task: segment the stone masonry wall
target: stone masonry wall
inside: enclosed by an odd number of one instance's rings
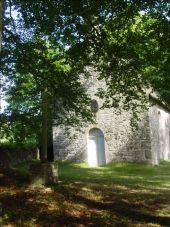
[[[105,145],[106,162],[143,162],[152,163],[151,142],[150,132],[149,115],[147,111],[143,112],[140,116],[141,120],[139,123],[139,127],[137,131],[133,131],[130,125],[130,120],[131,116],[129,112],[125,112],[125,111],[120,114],[116,109],[112,108],[108,109],[100,109],[96,114],[96,124],[90,124],[85,127],[79,131],[75,128],[70,129],[71,139],[65,132],[64,134],[65,128],[58,128],[54,127],[53,131],[54,151],[54,159],[71,160],[83,160],[87,161],[87,142],[89,130],[93,128],[97,128],[101,129],[104,135]],[[104,86],[104,82],[98,81],[96,78],[95,72],[92,72],[93,76],[90,82],[87,80],[85,84],[88,89],[88,93],[91,95],[91,98],[97,100],[100,108],[102,105],[102,101],[98,97],[94,96],[97,91],[98,87]]]
[[[36,158],[37,152],[36,148],[32,148],[28,149],[28,148],[19,149],[13,148],[3,146],[1,147],[0,148],[0,168],[7,168],[12,165],[20,163],[31,160],[31,159]]]
[[[166,160],[170,158],[170,115],[168,111],[164,108],[158,105],[155,105],[151,107],[149,111],[150,127],[151,140],[151,144],[152,162],[154,164],[160,164],[158,163],[162,160]]]

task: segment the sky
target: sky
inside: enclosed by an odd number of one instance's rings
[[[1,100],[1,110],[3,113],[4,109],[4,108],[7,104],[5,100]]]
[[[4,109],[7,105],[7,102],[1,98],[0,103],[0,108],[1,106],[0,111],[2,114],[4,110]]]

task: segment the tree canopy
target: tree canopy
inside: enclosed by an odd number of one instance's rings
[[[80,71],[83,69],[79,65],[85,66],[92,63],[101,73],[101,77],[106,78],[108,86],[108,95],[112,96],[116,93],[123,93],[129,99],[134,99],[141,90],[141,82],[146,82],[145,79],[148,79],[148,72],[153,72],[153,68],[159,68],[163,74],[167,72],[165,61],[163,55],[168,55],[169,47],[169,0],[148,0],[150,1],[130,0],[113,1],[105,0],[92,1],[82,0],[81,1],[69,0],[39,1],[37,2],[29,0],[25,1],[16,0],[10,1],[6,2],[8,23],[5,27],[8,37],[12,39],[11,33],[15,34],[14,40],[20,39],[20,41],[28,40],[34,35],[48,38],[53,40],[65,48],[69,49],[68,53]],[[11,10],[15,10],[15,16],[12,17]],[[113,104],[116,102],[113,99]],[[124,86],[121,85],[123,81]]]
[[[91,116],[89,112],[85,110],[89,100],[83,89],[78,76],[85,71],[87,66],[92,66],[99,74],[99,79],[105,79],[107,86],[107,90],[100,89],[98,95],[106,100],[105,107],[112,106],[119,107],[120,99],[124,109],[131,109],[135,114],[137,104],[143,107],[146,97],[146,89],[150,87],[159,92],[160,98],[169,105],[170,90],[169,83],[169,66],[170,56],[169,52],[170,40],[170,6],[168,0],[151,0],[147,1],[135,0],[123,0],[119,1],[101,0],[65,0],[37,1],[27,0],[23,1],[19,0],[5,0],[5,7],[4,30],[3,52],[1,54],[1,73],[5,75],[10,81],[12,86],[8,92],[8,97],[12,97],[18,93],[18,95],[14,102],[23,103],[22,107],[15,103],[13,105],[11,100],[11,108],[16,108],[20,114],[23,110],[36,112],[40,105],[39,101],[42,97],[43,89],[47,89],[49,103],[52,97],[64,104],[63,117],[70,113],[76,122],[74,116],[81,116],[88,121]],[[61,114],[56,117],[60,123]],[[36,101],[32,101],[32,96],[36,97]],[[70,124],[70,118],[66,118]]]
[[[3,74],[9,77],[10,74],[10,87],[6,93],[6,100],[8,101],[9,105],[5,112],[8,117],[4,119],[4,125],[8,125],[9,115],[10,117],[11,124],[9,128],[16,135],[11,138],[18,141],[24,143],[30,136],[30,134],[38,141],[46,142],[46,145],[42,144],[42,148],[47,147],[47,138],[53,124],[60,125],[60,124],[71,125],[82,125],[83,123],[92,119],[92,114],[87,106],[89,106],[90,100],[85,91],[79,79],[79,74],[75,72],[69,59],[60,46],[41,38],[36,38],[22,43],[11,49],[15,50],[14,57],[10,59],[4,55],[4,61]]]

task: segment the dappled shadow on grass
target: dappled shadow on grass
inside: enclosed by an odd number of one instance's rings
[[[23,186],[24,184],[28,184],[29,183],[29,179],[28,174],[19,174],[18,172],[11,169],[3,169],[1,170],[0,168],[0,187],[6,186],[4,187],[10,186],[8,187],[13,186],[18,186],[22,185]]]
[[[59,163],[59,183],[49,188],[44,187],[40,188],[32,188],[28,182],[28,174],[20,174],[16,170],[0,172],[0,201],[3,207],[3,221],[5,225],[20,226],[110,226],[148,226],[152,227],[165,226],[170,226],[170,187],[168,187],[168,178],[170,175],[170,162],[165,162],[158,167],[154,167],[141,165],[121,164],[114,164],[98,168],[88,168],[85,164],[71,163]],[[156,184],[157,180],[160,183]]]
[[[23,188],[13,188],[12,191],[8,191],[0,195],[0,201],[3,205],[3,221],[4,225],[10,224],[13,226],[52,226],[50,225],[57,226],[76,226],[80,224],[83,226],[93,226],[97,224],[100,226],[106,225],[106,221],[103,221],[94,216],[94,217],[89,216],[82,212],[82,209],[76,210],[77,203],[75,206],[63,196],[63,192],[56,191],[44,192],[44,188],[39,189]],[[79,213],[78,215],[75,213]]]
[[[82,192],[84,186],[80,184],[72,185],[68,185],[68,184],[61,188],[61,190],[66,199],[78,203],[85,205],[88,209],[92,209],[104,212],[105,211],[112,217],[116,216],[119,220],[119,224],[125,224],[127,220],[127,222],[132,224],[136,222],[137,223],[153,223],[158,224],[162,226],[170,226],[170,217],[157,216],[152,214],[157,208],[161,209],[161,202],[163,207],[165,204],[169,205],[170,199],[167,202],[167,198],[160,200],[155,200],[152,194],[149,193],[145,201],[144,197],[145,195],[141,192],[140,196],[134,193],[130,196],[126,188],[126,192],[123,190],[114,188],[114,186],[110,187],[105,185],[105,187],[94,185],[85,189],[91,189],[92,194],[101,193],[100,199],[94,198],[91,194],[90,199],[88,194]],[[147,199],[150,198],[150,203]],[[60,189],[55,189],[58,190]]]

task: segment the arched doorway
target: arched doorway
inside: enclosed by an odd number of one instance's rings
[[[105,148],[104,137],[103,133],[100,129],[96,128],[92,128],[89,132],[87,143],[87,144],[88,162],[89,166],[96,166],[105,165],[106,163],[105,152]]]

